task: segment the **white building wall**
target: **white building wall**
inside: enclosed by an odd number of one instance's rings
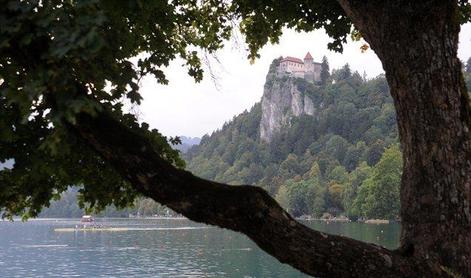
[[[303,71],[304,73],[304,64],[288,61],[284,61],[280,63],[279,70],[281,72],[294,72]]]
[[[282,74],[283,73],[289,73],[296,77],[304,78],[308,81],[312,82],[316,81],[320,81],[321,64],[317,63],[314,63],[312,59],[304,59],[304,63],[300,63],[291,61],[284,61],[280,62],[280,64],[278,68],[278,72]]]

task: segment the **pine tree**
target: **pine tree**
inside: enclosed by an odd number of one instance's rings
[[[330,77],[330,70],[328,60],[326,56],[323,56],[321,66],[321,74],[320,72],[321,84],[324,85],[325,85]]]
[[[345,64],[341,70],[341,80],[344,80],[349,78],[353,75],[352,74],[349,64],[347,64],[349,63]]]

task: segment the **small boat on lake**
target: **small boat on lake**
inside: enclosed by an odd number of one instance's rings
[[[96,223],[94,218],[90,215],[83,215],[80,221],[80,224],[78,224],[75,226],[75,230],[88,230],[101,229],[102,227],[102,225]]]
[[[59,232],[67,232],[86,231],[93,231],[110,230],[114,230],[115,228],[110,227],[106,227],[101,224],[96,223],[94,217],[90,215],[85,215],[80,219],[80,223],[75,225],[75,227],[65,228],[55,228],[54,231]]]
[[[94,218],[90,215],[86,215],[82,216],[80,225],[76,225],[76,228],[98,228],[102,226],[96,223]]]
[[[95,221],[95,219],[90,215],[83,215],[81,219],[81,223],[94,223]]]
[[[93,216],[89,215],[83,215],[81,218],[80,223],[75,225],[75,227],[67,228],[55,228],[54,231],[59,232],[66,232],[85,231],[100,231],[104,229],[109,229],[112,227],[105,227],[102,225],[95,222],[95,218]]]

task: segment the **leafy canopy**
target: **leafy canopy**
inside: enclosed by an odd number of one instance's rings
[[[337,69],[326,84],[319,86],[301,79],[281,77],[274,74],[279,60],[275,59],[265,81],[265,101],[270,102],[271,95],[277,93],[280,88],[297,88],[300,99],[310,99],[313,109],[313,115],[294,116],[292,109],[283,109],[283,116],[290,120],[280,123],[282,128],[274,131],[269,145],[259,137],[263,111],[261,103],[255,104],[253,108],[235,117],[209,136],[205,136],[199,145],[193,147],[184,155],[189,169],[195,174],[204,178],[230,184],[251,184],[265,188],[293,216],[310,215],[320,216],[326,212],[333,215],[346,214],[351,217],[364,216],[368,217],[377,211],[372,210],[366,213],[354,211],[351,207],[357,196],[358,189],[364,180],[370,176],[369,169],[380,161],[385,148],[398,141],[396,118],[393,103],[385,77],[381,76],[368,80],[362,79],[357,72],[351,73],[348,67]]]
[[[138,124],[136,117],[123,111],[123,99],[140,104],[139,79],[148,74],[155,76],[160,83],[167,83],[163,69],[172,60],[181,57],[190,75],[198,82],[203,76],[199,51],[215,52],[231,35],[232,29],[238,25],[245,36],[251,58],[256,58],[258,50],[269,41],[277,42],[284,26],[301,31],[309,31],[323,27],[334,40],[329,44],[332,49],[340,50],[352,28],[351,23],[335,1],[296,1],[289,5],[284,1],[272,1],[172,0],[125,0],[121,1],[103,0],[3,0],[0,7],[0,162],[14,158],[14,169],[0,172],[0,209],[4,208],[4,217],[22,213],[26,216],[35,216],[43,205],[71,185],[82,185],[82,201],[98,209],[112,202],[121,207],[137,195],[130,185],[67,129],[67,124],[75,124],[77,113],[93,114],[105,110],[133,130],[153,140],[156,150],[171,163],[183,168],[177,152],[171,150],[166,139],[155,130],[151,131],[146,124]],[[469,5],[463,2],[467,9],[462,18],[469,19]],[[137,62],[133,65],[131,58],[138,56]]]
[[[197,6],[195,1],[104,1],[85,0],[81,1],[5,1],[0,7],[0,114],[0,162],[13,158],[16,166],[11,170],[1,172],[0,207],[5,208],[5,216],[22,213],[26,216],[35,216],[43,205],[48,205],[50,199],[64,191],[70,185],[83,185],[82,196],[93,207],[100,209],[111,202],[123,207],[137,195],[128,183],[122,179],[87,146],[80,142],[66,128],[67,123],[75,124],[75,115],[83,112],[92,114],[105,109],[114,114],[117,120],[152,140],[157,151],[172,164],[183,167],[177,152],[171,149],[166,139],[155,130],[150,131],[147,124],[138,124],[135,116],[123,112],[123,98],[135,103],[140,103],[139,79],[146,74],[153,74],[160,83],[167,83],[162,68],[178,55],[185,61],[189,74],[197,80],[202,79],[202,68],[195,49],[199,47],[211,52],[221,47],[223,39],[227,39],[230,34],[228,6],[214,1],[209,1]],[[142,53],[144,57],[139,59],[136,66],[129,59]]]

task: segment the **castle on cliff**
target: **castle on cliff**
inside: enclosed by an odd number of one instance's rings
[[[297,77],[303,78],[311,82],[316,82],[320,81],[321,63],[315,62],[314,63],[313,58],[308,51],[303,60],[294,57],[288,56],[281,60],[278,69],[278,74],[287,75],[291,75]]]

